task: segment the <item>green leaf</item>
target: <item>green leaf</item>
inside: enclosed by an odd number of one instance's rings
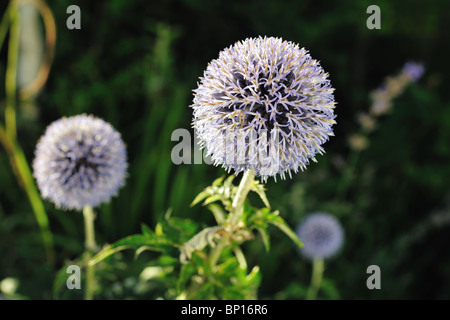
[[[214,186],[219,187],[222,183],[225,177],[226,176],[222,176],[214,180],[214,183],[213,181],[212,186]]]
[[[199,194],[196,197],[190,205],[190,207],[192,207],[194,206],[209,196],[210,196],[210,192],[206,189]]]
[[[235,247],[233,250],[241,268],[243,269],[247,269],[247,262],[245,256],[240,248],[241,247]]]
[[[67,280],[70,275],[67,273],[67,269],[70,264],[71,263],[66,263],[57,273],[55,279],[53,282],[53,298],[55,299],[59,299],[60,293],[63,288],[67,289],[66,284]],[[75,262],[71,264],[76,264]]]
[[[267,197],[265,193],[265,190],[264,185],[261,184],[256,181],[255,181],[252,186],[252,191],[256,192],[259,196],[268,209],[269,208],[271,207]]]
[[[182,265],[178,279],[177,284],[177,294],[180,295],[184,289],[188,280],[192,277],[191,276],[195,274],[196,270],[195,266],[191,263],[187,263],[183,265]]]
[[[162,252],[174,246],[174,243],[169,240],[163,236],[158,236],[154,234],[149,234],[143,235],[139,234],[137,235],[132,235],[119,240],[113,244],[108,246],[102,250],[89,261],[89,265],[94,265],[102,261],[112,255],[120,251],[127,249],[132,249],[137,250],[144,246],[148,250],[160,251]]]
[[[208,209],[212,212],[217,223],[219,225],[223,224],[223,223],[225,220],[225,216],[226,214],[222,207],[216,204],[210,204],[208,207]]]
[[[205,206],[209,204],[223,199],[223,196],[221,195],[213,195],[209,197],[204,201],[203,205]]]
[[[269,218],[267,222],[270,223],[278,228],[283,232],[295,243],[300,247],[303,247],[303,243],[300,240],[297,235],[288,225],[283,218],[282,218],[278,215],[278,211],[276,211],[267,218]]]
[[[329,299],[334,300],[336,300],[340,299],[340,295],[333,282],[325,278],[322,281],[321,288],[322,292],[327,295]]]
[[[270,250],[270,239],[266,229],[259,227],[261,228],[257,228],[257,230],[261,236],[262,240],[263,241],[266,252],[269,252]]]
[[[141,224],[141,230],[142,234],[147,235],[153,235],[154,233],[147,225],[143,224]]]

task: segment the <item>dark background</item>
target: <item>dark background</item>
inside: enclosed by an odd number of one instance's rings
[[[192,199],[215,178],[225,173],[223,169],[205,165],[173,165],[169,156],[172,148],[171,133],[175,128],[190,128],[192,92],[209,61],[218,57],[220,50],[248,37],[263,35],[281,37],[305,47],[330,75],[337,103],[335,134],[325,146],[326,154],[291,180],[267,183],[269,201],[294,228],[309,212],[324,211],[333,214],[341,221],[346,235],[345,246],[338,256],[326,263],[325,277],[320,299],[450,299],[450,256],[448,248],[450,237],[450,77],[449,1],[194,1],[125,1],[47,1],[57,21],[57,40],[55,57],[47,84],[33,103],[36,113],[18,112],[19,139],[31,163],[36,142],[49,123],[63,116],[90,113],[105,119],[121,132],[128,149],[130,168],[126,186],[112,202],[99,207],[96,223],[97,242],[109,243],[140,230],[141,222],[152,226],[168,208],[173,208],[173,215],[211,223],[210,215],[200,206],[189,208]],[[51,203],[45,202],[55,240],[58,260],[55,268],[47,264],[40,239],[39,230],[29,204],[14,175],[5,152],[0,150],[0,279],[11,277],[19,279],[18,293],[29,298],[50,298],[56,269],[83,252],[83,226],[81,213],[57,211]],[[263,277],[258,297],[269,299],[301,299],[309,285],[311,266],[284,235],[272,228],[272,250],[266,254],[260,238],[244,247],[250,263],[260,265]],[[357,113],[368,111],[371,103],[370,92],[382,85],[386,77],[398,74],[405,61],[422,61],[426,70],[424,76],[395,99],[390,113],[378,119],[377,129],[369,135],[369,147],[361,152],[348,191],[341,197],[336,198],[336,189],[343,174],[340,162],[347,163],[350,152],[347,138],[358,130]],[[369,291],[366,286],[366,268],[373,263],[381,267],[381,290]],[[81,8],[81,30],[66,29],[67,5],[76,4]],[[381,30],[370,30],[366,28],[367,6],[377,4],[381,9]],[[144,263],[131,261],[114,282],[120,282],[138,273]],[[4,87],[7,45],[1,50],[0,71],[0,88]],[[3,111],[5,95],[1,90],[0,105]],[[0,4],[0,13],[6,8],[6,1]]]

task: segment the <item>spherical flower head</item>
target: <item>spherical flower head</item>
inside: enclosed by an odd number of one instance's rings
[[[302,223],[298,227],[296,231],[298,236],[304,245],[300,250],[303,255],[309,259],[320,258],[327,258],[336,254],[343,244],[344,236],[343,230],[338,220],[329,214],[319,212],[308,215]]]
[[[59,208],[81,210],[86,206],[95,207],[102,203],[110,200],[124,184],[127,168],[127,159],[126,148],[119,133],[109,124],[101,119],[86,115],[80,115],[57,120],[49,125],[45,133],[38,142],[33,163],[33,171],[43,198],[50,200]]]
[[[307,51],[296,44],[272,37],[258,37],[239,42],[221,51],[218,58],[210,62],[196,90],[193,105],[193,125],[200,140],[201,147],[205,148],[215,165],[220,165],[229,170],[233,169],[237,173],[248,170],[252,170],[264,179],[278,174],[283,178],[292,171],[304,170],[310,159],[316,161],[315,154],[325,152],[321,145],[333,135],[332,126],[335,122],[333,89],[328,78],[318,61],[311,58]]]

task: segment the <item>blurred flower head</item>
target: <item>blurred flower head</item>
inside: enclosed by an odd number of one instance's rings
[[[355,150],[359,150],[359,151],[363,150],[367,148],[369,144],[369,141],[366,136],[359,134],[354,134],[349,137],[348,142],[351,148]]]
[[[406,62],[404,66],[403,65],[402,73],[406,74],[409,77],[410,81],[415,82],[422,76],[425,70],[423,64],[409,61],[410,62]]]
[[[375,116],[380,116],[389,112],[392,107],[392,100],[401,94],[410,82],[416,82],[423,74],[425,70],[423,64],[414,62],[406,62],[401,71],[398,75],[392,77],[388,77],[383,85],[378,88],[371,93],[371,97],[373,101],[370,109],[370,113]]]
[[[358,121],[363,129],[368,132],[372,131],[375,129],[376,125],[376,121],[374,117],[370,114],[366,113],[359,113],[357,117]]]
[[[127,167],[127,161],[126,148],[119,133],[109,124],[101,119],[86,115],[79,115],[60,119],[49,125],[45,133],[38,142],[33,163],[34,175],[43,198],[50,200],[58,207],[65,209],[74,209],[81,210],[86,205],[94,207],[104,202],[109,201],[112,196],[116,195],[119,189],[124,183]]]
[[[315,154],[325,152],[321,145],[333,135],[332,126],[335,122],[333,89],[328,78],[318,61],[311,58],[307,51],[296,44],[273,37],[257,37],[238,42],[220,52],[219,57],[210,62],[196,90],[193,105],[193,124],[199,137],[201,146],[213,160],[215,165],[221,165],[228,170],[234,169],[236,173],[248,170],[252,170],[264,179],[278,174],[284,179],[286,173],[305,169],[310,159],[315,161]]]
[[[344,239],[344,232],[338,220],[331,215],[326,213],[316,212],[318,213],[313,213],[307,216],[303,222],[297,227],[297,234],[304,245],[300,250],[304,256],[311,259],[318,258],[325,258],[333,256],[342,246]]]

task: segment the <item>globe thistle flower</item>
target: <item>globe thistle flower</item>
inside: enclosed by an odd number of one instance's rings
[[[343,230],[337,219],[326,213],[317,212],[309,215],[306,218],[297,228],[296,232],[298,236],[304,244],[303,248],[300,249],[302,254],[306,257],[311,259],[318,258],[325,258],[333,256],[342,246],[344,238]]]
[[[333,89],[328,78],[318,61],[313,59],[304,48],[300,48],[297,44],[272,37],[259,37],[240,41],[220,52],[219,57],[210,62],[195,92],[193,103],[193,125],[200,140],[200,145],[212,159],[215,165],[221,165],[229,171],[233,169],[237,173],[248,170],[252,170],[264,179],[278,174],[284,179],[287,172],[291,177],[291,171],[304,170],[310,159],[316,162],[315,155],[325,152],[321,145],[333,135],[332,126],[335,122]]]
[[[59,119],[48,126],[45,133],[38,142],[33,163],[34,175],[43,198],[50,200],[59,208],[81,210],[86,206],[94,207],[104,202],[109,201],[112,196],[116,195],[120,187],[123,186],[127,168],[127,161],[126,148],[119,133],[109,124],[98,118],[86,115],[80,115]]]

